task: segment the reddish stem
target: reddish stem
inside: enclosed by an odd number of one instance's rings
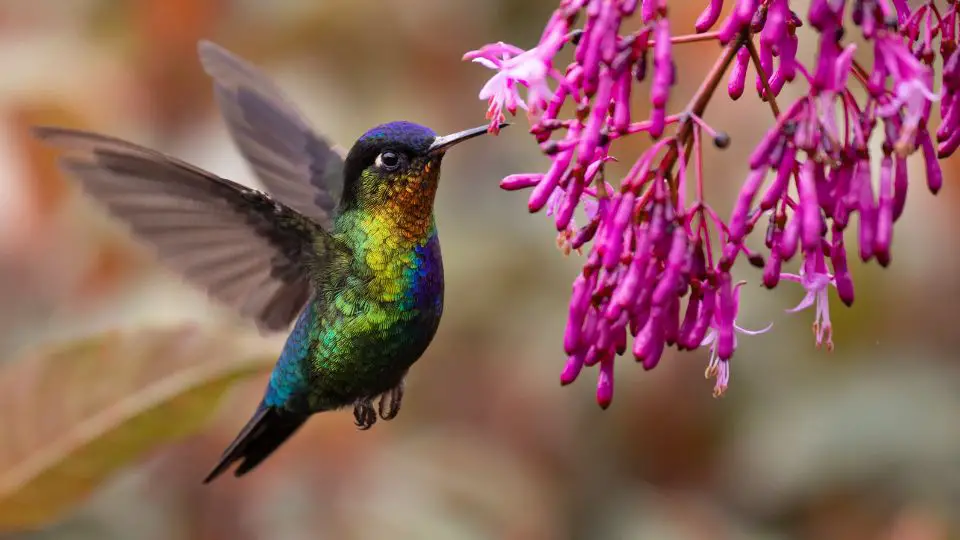
[[[708,104],[733,60],[739,48],[747,38],[743,37],[729,43],[718,58],[685,109],[688,116],[682,120],[676,136],[677,144],[671,146],[660,164],[659,170],[665,171],[664,176],[670,178],[666,171],[671,171],[680,155],[678,148],[685,148],[684,156],[690,156],[690,146],[693,141],[693,129],[696,122],[688,115],[702,116]],[[671,188],[675,194],[676,187],[675,182],[671,182]],[[652,171],[648,174],[654,174],[658,171]]]
[[[691,43],[716,40],[719,37],[720,33],[719,31],[712,31],[699,34],[689,34],[677,36],[672,36],[670,40],[671,44],[678,44]],[[656,41],[652,40],[648,40],[648,46],[653,47]]]
[[[705,199],[704,194],[703,169],[702,142],[702,138],[699,130],[694,130],[695,171],[696,179],[696,189],[697,203],[701,205]]]
[[[758,75],[762,82],[764,91],[766,94],[766,100],[769,104],[776,120],[780,115],[780,109],[777,103],[766,73],[762,66],[758,52],[754,43],[752,37],[744,40],[744,46],[746,46],[750,54],[753,63]]]
[[[868,93],[871,93],[871,88],[868,83],[869,77],[868,73],[866,71],[859,63],[856,59],[852,59],[852,64],[851,64],[853,68],[852,72]]]

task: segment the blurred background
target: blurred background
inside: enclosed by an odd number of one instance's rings
[[[571,283],[583,260],[556,250],[552,221],[526,213],[526,196],[499,191],[497,181],[508,173],[541,170],[546,163],[519,118],[515,127],[466,145],[447,156],[437,209],[447,275],[446,309],[437,337],[408,380],[403,412],[395,421],[358,433],[349,412],[318,415],[272,458],[241,482],[227,476],[207,487],[199,482],[252,413],[284,336],[266,338],[181,283],[57,174],[53,153],[29,140],[30,124],[57,124],[106,132],[158,149],[245,184],[257,184],[229,140],[194,52],[198,38],[212,39],[267,70],[321,132],[345,146],[376,123],[405,118],[447,133],[484,123],[485,104],[475,97],[490,71],[459,59],[464,52],[500,39],[526,48],[535,44],[556,0],[271,0],[0,0],[0,485],[0,537],[5,540],[104,539],[812,539],[960,539],[960,333],[955,331],[960,294],[958,161],[944,162],[947,182],[936,199],[924,189],[921,163],[916,163],[906,213],[896,230],[892,267],[854,266],[858,300],[849,310],[832,297],[836,351],[817,351],[811,333],[812,311],[786,316],[804,293],[788,282],[772,292],[758,288],[759,270],[741,268],[746,286],[739,323],[751,329],[774,323],[771,333],[740,339],[729,393],[718,401],[703,376],[707,351],[669,355],[649,374],[628,358],[619,361],[614,404],[605,412],[595,406],[593,368],[567,389],[557,383],[564,358],[560,347]],[[725,215],[746,171],[745,157],[771,121],[768,109],[749,93],[735,104],[722,95],[708,108],[707,121],[731,134],[733,145],[723,152],[708,147],[708,198]],[[679,110],[719,52],[715,43],[685,45],[675,52],[681,72],[670,109]],[[703,2],[671,2],[674,29],[689,29]],[[648,143],[637,137],[616,149],[625,165]],[[814,55],[808,39],[801,57]],[[640,98],[634,114],[647,114]]]

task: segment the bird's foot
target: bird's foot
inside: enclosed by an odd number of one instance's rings
[[[366,400],[357,401],[354,406],[355,425],[361,430],[369,430],[377,421],[377,412],[374,408],[371,399],[364,399]]]
[[[404,391],[404,383],[402,380],[396,387],[381,395],[378,404],[379,416],[384,420],[391,420],[396,417],[400,410]]]

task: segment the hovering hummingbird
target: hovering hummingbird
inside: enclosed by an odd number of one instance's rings
[[[295,321],[258,408],[203,483],[208,483],[239,461],[234,473],[238,477],[255,468],[301,427],[312,414],[352,406],[357,427],[368,430],[379,418],[391,420],[400,412],[407,371],[429,346],[442,314],[444,282],[440,247],[433,209],[443,155],[454,145],[487,132],[487,125],[440,137],[430,129],[404,120],[380,125],[365,132],[345,155],[314,130],[280,90],[254,66],[212,42],[201,41],[198,46],[200,61],[213,80],[216,98],[236,146],[270,194],[248,188],[156,151],[104,135],[56,127],[36,127],[34,133],[40,139],[74,154],[62,157],[59,164],[91,196],[132,229],[133,235],[156,250],[160,260],[215,300],[232,307],[265,332],[286,330]]]

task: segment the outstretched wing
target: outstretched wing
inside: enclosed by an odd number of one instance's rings
[[[54,127],[35,128],[37,138],[71,152],[59,161],[62,168],[78,180],[84,191],[106,207],[110,213],[130,226],[137,237],[157,250],[162,263],[179,272],[188,282],[205,290],[210,297],[236,309],[241,315],[254,320],[262,331],[274,331],[286,329],[309,299],[312,291],[306,265],[327,265],[347,249],[313,222],[262,193],[219,177],[176,159],[125,141],[97,134]]]
[[[205,72],[213,78],[216,97],[235,144],[273,197],[331,230],[336,209],[342,193],[344,153],[315,132],[297,109],[269,79],[254,66],[212,42],[200,41],[197,49]]]

